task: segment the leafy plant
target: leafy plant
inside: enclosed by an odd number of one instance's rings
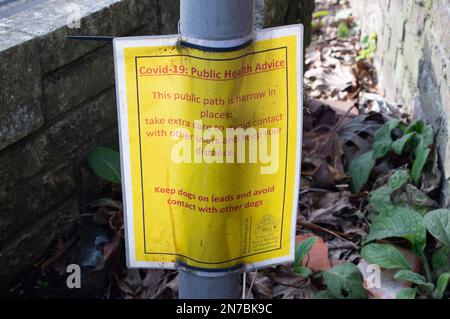
[[[411,183],[419,183],[425,162],[429,156],[433,142],[433,132],[431,126],[426,126],[420,120],[406,127],[398,119],[387,123],[375,133],[373,149],[355,163],[351,163],[350,174],[357,173],[352,185],[357,188],[362,188],[369,174],[354,169],[366,166],[373,167],[373,161],[379,158],[383,158],[391,152],[401,155],[409,154],[414,163],[411,170],[402,168],[396,170],[390,175],[387,186],[380,187],[369,194],[369,201],[372,213],[371,218],[371,229],[365,240],[366,245],[361,252],[362,257],[369,263],[376,264],[385,269],[399,269],[393,279],[410,282],[417,287],[409,289],[403,289],[396,298],[404,299],[413,298],[419,293],[435,298],[443,298],[450,280],[450,210],[444,209],[431,210],[425,206],[431,199]],[[403,254],[394,245],[373,243],[378,240],[388,240],[393,237],[398,238],[403,238],[410,242],[412,251],[420,257],[427,277],[414,272]],[[437,239],[443,246],[433,253],[432,260],[432,268],[425,252],[427,231]],[[415,197],[405,201],[405,194]],[[393,129],[396,129],[398,138],[394,138]]]
[[[348,263],[339,265],[327,271],[323,272],[324,281],[327,287],[327,290],[319,292],[316,297],[322,299],[363,299],[367,298],[367,293],[362,283],[362,276],[358,268],[352,264]]]
[[[432,265],[435,276],[438,276],[445,272],[450,270],[450,246],[444,246],[435,251],[432,256]]]
[[[304,259],[309,253],[317,241],[317,237],[312,237],[305,240],[296,246],[295,253],[294,269],[296,273],[305,278],[309,277],[312,273],[312,271],[307,267],[302,266],[302,263]]]
[[[323,18],[330,15],[330,11],[324,10],[320,10],[322,11],[317,11],[313,13],[313,19],[318,19]]]
[[[366,241],[380,240],[385,238],[398,237],[408,240],[412,245],[414,252],[419,253],[423,252],[426,244],[426,230],[422,223],[422,216],[418,213],[408,208],[399,206],[395,206],[392,208],[388,209],[382,213],[375,216],[372,220],[372,226],[369,234],[366,239]]]
[[[350,29],[346,22],[340,22],[337,29],[337,36],[341,38],[345,38],[349,37],[350,33]]]
[[[369,178],[370,174],[372,170],[375,165],[376,161],[373,155],[373,150],[363,154],[351,162],[349,168],[349,172],[351,179],[350,185],[351,189],[354,193],[359,193],[360,191],[367,182]]]
[[[377,45],[377,33],[374,32],[369,35],[365,35],[361,40],[362,49],[360,50],[359,54],[356,59],[356,61],[373,58],[372,57],[376,51]]]
[[[389,244],[370,243],[363,247],[361,254],[366,261],[386,269],[400,269],[394,276],[394,279],[409,282],[417,286],[414,288],[408,288],[401,291],[397,294],[397,299],[414,299],[418,291],[437,299],[442,299],[450,281],[450,269],[449,265],[450,249],[450,210],[440,209],[431,211],[423,216],[415,210],[395,204],[391,200],[392,191],[400,189],[409,181],[405,171],[393,173],[389,183],[390,187],[382,187],[372,192],[369,200],[375,214],[372,218],[372,224],[370,232],[366,239],[366,243],[381,239],[385,240],[392,237],[399,237],[408,240],[411,244],[413,252],[419,255],[425,269],[426,277],[412,271],[408,261],[398,249]],[[427,231],[445,245],[433,254],[432,261],[434,276],[425,253]]]
[[[362,249],[361,255],[368,263],[373,264],[377,264],[381,267],[387,269],[412,269],[404,255],[395,247],[391,245],[387,244],[369,244]]]
[[[415,284],[426,289],[426,290],[430,291],[434,289],[434,285],[431,283],[429,283],[425,277],[417,273],[413,272],[409,270],[401,270],[394,275],[394,279],[400,280],[403,281],[407,281]]]
[[[389,188],[394,192],[402,189],[409,183],[410,179],[410,174],[408,170],[403,169],[399,169],[394,172],[390,178],[389,183]]]
[[[107,181],[118,184],[121,184],[120,155],[118,151],[103,147],[97,147],[88,154],[88,164],[95,174]]]
[[[417,289],[415,288],[405,288],[403,289],[397,293],[396,298],[397,299],[415,299],[416,297]]]
[[[351,179],[350,185],[352,192],[359,193],[367,182],[371,172],[375,165],[376,161],[387,156],[391,152],[397,155],[409,154],[413,162],[411,170],[411,179],[415,185],[419,184],[426,163],[430,155],[433,142],[433,130],[431,125],[426,125],[421,121],[417,121],[406,127],[400,120],[394,119],[384,125],[375,133],[373,146],[372,150],[361,155],[352,161],[349,166],[349,172]],[[399,138],[393,138],[393,131],[396,130],[396,134],[400,134]]]
[[[439,278],[437,283],[437,287],[434,293],[433,297],[436,299],[442,299],[447,288],[449,284],[450,280],[450,273],[443,273]]]
[[[319,30],[321,28],[325,25],[323,21],[322,22],[323,18],[324,18],[330,15],[330,11],[324,10],[320,11],[318,11],[313,13],[312,28],[313,31]]]
[[[437,239],[447,246],[450,246],[450,210],[444,209],[438,209],[440,210],[435,210],[428,213],[424,218],[424,222],[428,231]]]

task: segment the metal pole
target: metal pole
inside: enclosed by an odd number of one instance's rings
[[[249,40],[253,32],[254,22],[254,0],[181,0],[180,21],[180,29],[182,37],[188,37],[191,41],[200,40],[216,41],[218,46],[227,47],[227,41],[231,40],[235,43],[243,44]]]
[[[205,39],[214,43],[208,42],[209,46],[225,48],[242,45],[252,38],[254,22],[254,0],[181,0],[180,27],[181,36],[192,44],[203,45]],[[229,271],[210,272],[182,266],[179,271],[179,299],[238,299],[240,295],[240,271]]]
[[[240,277],[241,272],[236,270],[231,272],[209,272],[190,269],[186,267],[182,267],[179,271],[179,299],[239,299],[241,290]]]

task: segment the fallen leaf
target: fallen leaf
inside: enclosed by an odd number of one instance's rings
[[[268,277],[261,272],[250,272],[252,273],[247,273],[247,281],[249,282],[253,282],[253,284],[252,291],[256,298],[269,299],[273,298],[273,281]]]
[[[66,241],[60,238],[57,242],[55,250],[54,255],[42,263],[40,268],[43,275],[50,267],[59,273],[58,274],[62,275],[66,273],[67,266],[70,262],[70,258],[67,253],[72,246],[76,241],[78,239],[77,236],[73,236],[70,240]]]
[[[160,288],[162,283],[162,279],[165,277],[166,273],[164,270],[160,269],[148,269],[147,268],[145,277],[142,282],[142,286],[145,290],[146,292],[146,296],[149,298],[157,293]]]
[[[343,65],[341,62],[337,62],[335,68],[331,73],[324,77],[325,82],[331,90],[344,91],[350,88],[354,85],[356,85],[356,80],[355,76],[351,67]]]
[[[358,109],[354,107],[357,101],[355,100],[335,101],[337,100],[319,100],[322,102],[328,105],[335,111],[337,115],[342,116],[348,114],[348,116],[353,117],[358,116],[359,114]]]
[[[296,244],[299,244],[309,238],[314,237],[318,239],[307,256],[303,260],[302,266],[307,267],[316,272],[329,269],[331,265],[328,256],[328,247],[324,242],[323,238],[317,236],[309,235],[297,235],[296,238]]]
[[[266,272],[273,283],[273,294],[272,298],[289,299],[306,299],[313,298],[317,290],[312,284],[309,279],[306,279],[299,276],[293,271],[292,267],[285,266],[277,266],[274,270],[270,272]]]
[[[117,284],[120,290],[125,294],[127,299],[134,298],[135,298],[135,291],[130,287],[129,287],[127,283],[126,283],[116,275],[115,277],[116,281]]]
[[[350,192],[328,192],[326,193],[315,193],[310,195],[312,202],[307,211],[306,222],[311,223],[317,223],[330,225],[339,228],[339,224],[342,219],[338,215],[344,210],[353,208],[353,205],[350,203],[349,198]]]
[[[167,283],[167,287],[171,289],[173,292],[178,293],[179,279],[179,275],[176,275],[172,280]]]

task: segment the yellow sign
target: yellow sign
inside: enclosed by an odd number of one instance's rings
[[[247,270],[293,260],[299,182],[302,121],[302,29],[299,25],[259,31],[250,46],[231,52],[209,52],[180,45],[178,36],[156,37],[120,38],[114,41],[118,108],[120,128],[123,189],[125,206],[127,257],[129,267],[174,268],[179,264],[206,269],[220,269],[244,266]]]

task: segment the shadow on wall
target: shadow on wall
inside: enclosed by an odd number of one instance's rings
[[[429,41],[425,39],[423,50],[423,55],[419,62],[419,72],[417,81],[418,85],[418,92],[415,97],[413,115],[413,119],[423,119],[428,123],[432,124],[435,131],[437,150],[439,158],[438,163],[441,171],[445,171],[445,162],[447,154],[448,128],[448,120],[445,112],[440,93],[440,84],[433,67],[432,62],[431,51]],[[442,181],[444,188],[441,197],[441,203],[444,207],[448,205],[448,185],[446,182],[446,177],[442,175]],[[447,166],[447,172],[450,170]]]

